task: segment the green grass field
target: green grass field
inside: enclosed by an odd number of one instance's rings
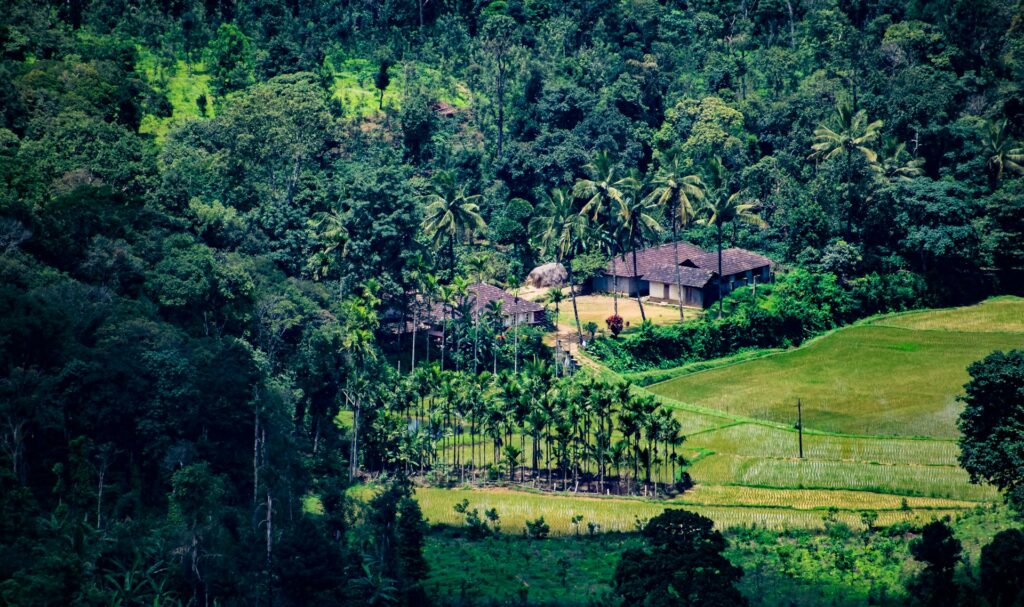
[[[1024,333],[1024,300],[1011,296],[1003,296],[990,299],[980,305],[956,308],[913,312],[886,317],[876,321],[871,324],[918,330],[940,330],[979,333]]]
[[[365,58],[355,58],[337,57],[327,64],[334,73],[334,96],[342,105],[348,115],[367,116],[379,112],[380,102],[380,91],[375,88],[375,78],[380,65]],[[465,85],[448,76],[438,69],[418,62],[409,62],[391,66],[389,70],[390,83],[384,93],[383,100],[385,108],[400,109],[401,99],[408,86],[420,84],[440,94],[438,101],[456,108],[465,108],[469,106],[469,91]]]
[[[465,519],[453,507],[465,499],[482,513],[493,507],[500,515],[502,533],[523,534],[525,522],[543,516],[553,535],[572,535],[587,532],[589,522],[595,524],[599,532],[630,532],[636,530],[638,521],[642,523],[669,508],[682,508],[708,516],[723,528],[757,526],[774,529],[813,529],[822,527],[828,507],[840,508],[837,519],[853,527],[860,526],[860,513],[865,510],[878,511],[880,526],[903,521],[927,522],[933,518],[956,514],[977,504],[954,500],[932,499],[908,500],[907,508],[903,508],[901,500],[890,495],[871,495],[861,492],[849,503],[842,501],[842,493],[793,491],[769,495],[768,491],[745,487],[721,488],[685,496],[675,500],[652,500],[641,498],[604,497],[532,492],[503,489],[458,489],[420,488],[416,490],[416,497],[429,523],[461,526]],[[583,517],[578,527],[572,524],[572,518],[578,515]],[[794,504],[780,503],[788,497]]]
[[[170,67],[163,67],[159,65],[156,55],[145,49],[140,49],[137,70],[144,75],[147,81],[159,91],[166,95],[173,109],[171,117],[159,118],[149,114],[144,117],[140,126],[140,132],[154,135],[157,141],[162,141],[174,125],[186,120],[202,118],[196,99],[202,96],[207,97],[207,116],[214,116],[215,109],[209,83],[209,77],[202,62],[188,66],[185,61],[179,60]]]
[[[1019,347],[1024,343],[1024,299],[1004,298],[968,308],[903,315],[836,331],[801,348],[729,366],[702,371],[650,386],[649,391],[680,402],[691,403],[730,414],[788,424],[796,422],[796,400],[803,401],[804,427],[827,431],[867,435],[896,435],[952,438],[956,436],[955,421],[961,407],[956,399],[968,377],[965,367],[995,350]]]
[[[696,488],[670,501],[502,490],[460,491],[421,489],[417,496],[432,522],[458,525],[463,521],[451,507],[465,497],[480,509],[497,508],[505,522],[504,532],[521,533],[525,521],[543,515],[557,534],[573,534],[577,529],[569,522],[575,514],[607,531],[627,531],[667,507],[685,507],[708,515],[723,527],[759,525],[775,528],[821,527],[823,508],[838,507],[841,520],[856,525],[862,510],[878,510],[881,524],[903,521],[925,521],[944,514],[963,512],[999,499],[992,487],[972,484],[958,465],[955,420],[960,408],[956,398],[968,378],[965,367],[997,348],[1012,348],[1024,341],[1024,299],[998,298],[973,307],[892,315],[834,332],[798,349],[760,357],[745,356],[685,369],[680,377],[647,388],[675,413],[687,438],[680,452],[687,457]],[[804,401],[804,459],[798,459],[798,434],[794,427],[796,396]],[[654,473],[663,482],[669,481],[670,469],[664,465]],[[469,447],[463,447],[462,459],[469,457]]]

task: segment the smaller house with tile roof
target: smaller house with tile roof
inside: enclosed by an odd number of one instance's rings
[[[719,299],[718,253],[706,251],[689,242],[679,241],[637,251],[635,265],[632,253],[617,257],[609,263],[602,275],[593,280],[592,287],[595,292],[617,292],[629,296],[639,294],[657,302],[677,303],[681,300],[685,306],[708,308]],[[770,281],[772,261],[768,258],[740,248],[730,248],[722,250],[722,269],[721,292],[726,295],[737,287]],[[677,287],[676,250],[678,246],[678,282],[683,292]]]
[[[445,321],[461,317],[463,312],[475,317],[478,313],[482,318],[491,302],[501,301],[501,309],[505,327],[511,327],[514,323],[519,326],[538,325],[545,321],[545,310],[542,305],[514,295],[496,286],[483,283],[478,283],[468,286],[466,300],[453,304],[433,300],[427,300],[417,296],[418,304],[422,311],[419,319],[440,336],[439,326]]]

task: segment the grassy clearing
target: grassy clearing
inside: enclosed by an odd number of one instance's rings
[[[813,460],[850,461],[891,464],[911,464],[956,466],[959,449],[955,442],[949,440],[861,438],[804,432],[804,457]],[[690,436],[685,443],[686,447],[711,449],[715,452],[753,457],[783,458],[796,456],[798,452],[797,431],[750,423],[743,423]]]
[[[152,115],[145,115],[140,126],[140,132],[154,135],[158,142],[163,140],[174,125],[183,121],[202,117],[196,101],[201,96],[206,97],[208,116],[214,115],[215,109],[209,83],[210,78],[201,62],[192,65],[190,70],[185,61],[179,60],[171,67],[160,66],[156,54],[146,49],[140,49],[137,69],[151,86],[166,95],[174,111],[170,117],[158,118]]]
[[[731,356],[709,361],[699,361],[668,369],[654,369],[646,371],[627,373],[622,374],[623,378],[641,386],[645,386],[707,370],[729,366],[772,355],[784,351],[780,349],[756,349],[740,352]]]
[[[690,472],[696,481],[712,484],[733,484],[754,487],[793,489],[849,489],[908,496],[919,496],[980,502],[996,500],[997,494],[991,487],[970,484],[966,472],[957,467],[947,466],[916,466],[872,464],[857,462],[756,458],[717,454],[702,459],[691,467]]]
[[[656,394],[733,414],[792,424],[796,418],[796,398],[802,399],[805,427],[844,433],[956,437],[955,419],[961,407],[955,398],[968,378],[965,367],[995,350],[1019,346],[1021,336],[1008,333],[978,333],[919,331],[865,324],[840,330],[803,348],[736,365],[693,374],[648,387]]]
[[[723,506],[680,501],[656,501],[637,498],[585,497],[568,494],[546,494],[500,489],[465,489],[451,490],[432,488],[418,488],[415,494],[429,523],[461,526],[465,520],[452,507],[466,498],[472,507],[482,511],[495,507],[501,518],[502,533],[521,534],[526,521],[542,516],[550,526],[553,535],[570,535],[587,532],[587,523],[595,523],[599,532],[627,532],[636,530],[638,522],[642,523],[669,508],[684,508],[712,518],[722,529],[755,525],[772,529],[821,529],[824,509],[833,504],[824,502],[818,510],[752,504],[739,505],[740,497],[729,498],[737,500]],[[878,525],[888,525],[903,521],[925,521],[960,511],[961,506],[945,508],[941,502],[926,507],[922,505],[917,509],[879,510]],[[860,526],[860,512],[856,509],[847,509],[838,513],[839,520],[851,526]],[[570,522],[575,514],[584,516],[578,528]]]
[[[1024,297],[1004,296],[990,299],[978,305],[956,308],[909,313],[891,316],[877,320],[872,324],[916,330],[938,330],[979,333],[1024,333]]]
[[[379,65],[369,59],[337,57],[329,62],[328,67],[334,71],[334,97],[340,101],[349,115],[364,116],[379,113],[380,93],[374,84]],[[468,87],[437,69],[414,61],[392,66],[389,70],[390,83],[384,94],[383,101],[385,108],[399,109],[402,95],[410,83],[424,86],[438,96],[438,101],[460,109],[470,106]]]
[[[583,295],[576,298],[581,325],[593,321],[599,326],[599,333],[608,331],[605,320],[614,313],[614,298],[609,295]],[[656,324],[670,324],[679,321],[678,307],[651,303],[644,303],[644,311],[647,319]],[[618,306],[619,314],[629,326],[627,332],[640,326],[642,319],[635,299],[619,297]],[[559,327],[562,332],[575,332],[575,319],[571,301],[566,294],[565,300],[560,305]],[[686,316],[688,320],[696,318],[700,311],[686,308]]]

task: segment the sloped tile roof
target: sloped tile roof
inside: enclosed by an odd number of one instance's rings
[[[673,243],[669,243],[637,251],[637,275],[642,276],[653,268],[671,266],[675,264],[675,255]],[[621,277],[633,277],[633,257],[631,252],[627,252],[624,261],[621,255],[614,258],[607,267],[605,273],[609,275],[617,275]],[[702,249],[691,243],[684,241],[678,241],[679,262],[705,253]]]
[[[646,275],[666,268],[671,269],[675,262],[675,248],[672,242],[655,247],[651,247],[636,252],[636,275],[649,280]],[[734,247],[722,250],[722,273],[726,276],[770,266],[773,262],[768,258],[744,249]],[[717,251],[708,252],[687,241],[678,241],[678,247],[680,264],[717,273],[718,263]],[[621,255],[614,258],[606,267],[605,274],[611,276],[634,277],[632,252],[627,252],[624,260]],[[698,275],[693,275],[693,280],[699,280]],[[671,282],[675,283],[674,272]]]
[[[680,266],[680,277],[682,286],[697,287],[703,287],[707,285],[715,275],[715,272],[699,268],[684,266]],[[676,284],[676,272],[674,266],[670,265],[652,269],[642,276],[644,280],[669,284]]]
[[[772,265],[772,261],[768,258],[744,249],[734,247],[722,250],[722,276],[727,276],[761,268]],[[718,257],[717,252],[712,251],[681,260],[684,265],[705,269],[717,272],[718,266]]]
[[[482,311],[491,301],[499,300],[503,302],[502,309],[503,313],[508,315],[543,311],[543,306],[532,301],[516,297],[504,290],[496,286],[483,283],[477,283],[468,288],[474,297],[473,310],[475,314],[478,308]]]

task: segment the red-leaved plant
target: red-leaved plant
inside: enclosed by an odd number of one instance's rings
[[[618,315],[614,314],[609,316],[605,321],[608,328],[615,338],[616,338],[623,329],[623,318]]]

